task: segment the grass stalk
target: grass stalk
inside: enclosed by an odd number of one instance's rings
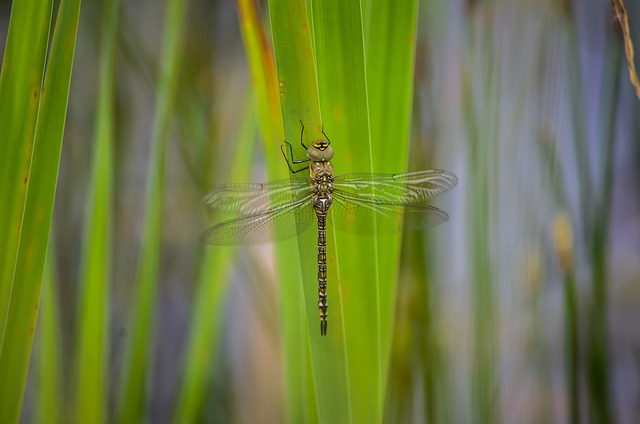
[[[236,248],[207,247],[202,257],[189,337],[183,363],[183,377],[176,410],[173,423],[190,423],[198,420],[204,404],[208,380],[212,370],[211,364],[215,364],[219,346],[219,340],[223,327],[224,305],[229,289],[229,271],[235,262]],[[240,180],[248,178],[253,157],[255,133],[255,115],[253,111],[254,102],[249,102],[251,107],[244,118],[235,148],[233,163],[230,170],[229,180]]]
[[[151,152],[148,169],[148,185],[143,224],[142,243],[135,286],[135,290],[131,328],[121,375],[116,422],[123,423],[140,422],[146,418],[150,366],[153,361],[152,348],[155,342],[154,332],[155,306],[161,254],[165,173],[165,159],[174,105],[185,13],[187,4],[187,0],[169,0],[166,5],[165,28],[162,45],[162,55],[156,100],[156,107],[151,140]]]
[[[497,114],[498,109],[499,89],[495,66],[495,54],[489,39],[491,32],[488,27],[477,29],[483,33],[473,48],[479,54],[471,57],[469,72],[473,72],[470,82],[464,81],[463,88],[464,116],[467,128],[468,139],[469,193],[469,206],[472,211],[469,222],[470,256],[470,268],[472,283],[473,352],[472,377],[472,415],[475,422],[488,424],[496,422],[499,409],[495,374],[496,306],[494,287],[494,272],[491,260],[491,229],[490,212],[494,211],[490,189],[495,186],[494,175],[490,172],[495,151],[493,140],[497,130],[499,121]],[[478,13],[492,13],[493,9],[488,8]]]
[[[311,3],[311,10],[306,10],[304,1],[270,2],[270,9],[282,110],[286,139],[293,144],[296,158],[305,155],[298,142],[301,119],[305,127],[305,143],[324,138],[322,128],[329,136],[336,152],[333,162],[338,173],[376,170],[399,172],[406,169],[408,137],[411,107],[417,2],[408,2],[400,7],[387,1],[366,2],[362,11],[357,3],[347,2]],[[399,236],[383,240],[376,238],[373,244],[337,233],[328,239],[330,327],[328,338],[322,340],[314,329],[309,332],[313,384],[319,421],[378,422],[382,420],[391,334],[391,325],[399,251]],[[299,239],[303,273],[303,289],[305,304],[315,304],[317,300],[316,266],[313,234],[303,234]],[[317,310],[306,307],[307,322],[310,329],[317,328]],[[375,120],[375,141],[371,141],[370,123]],[[375,115],[370,115],[369,105],[375,103]],[[377,27],[370,35],[364,29]],[[395,59],[389,61],[387,53]]]
[[[108,421],[107,400],[109,367],[108,354],[109,350],[110,290],[112,271],[112,229],[113,181],[114,108],[114,63],[119,5],[119,1],[104,1],[100,55],[100,70],[95,141],[89,190],[89,197],[86,207],[83,256],[81,261],[79,302],[78,309],[79,333],[75,355],[75,409],[74,420],[80,423],[90,422],[99,423]]]
[[[382,354],[388,355],[387,345],[383,345],[383,320],[387,326],[391,316],[382,317],[382,313],[392,309],[381,305],[393,299],[381,299],[380,257],[375,236],[365,242],[362,238],[336,231],[329,226],[328,248],[329,276],[329,303],[333,305],[329,336],[336,349],[327,353],[325,340],[312,337],[312,352],[316,366],[316,375],[320,375],[318,388],[320,421],[335,421],[329,413],[345,409],[336,419],[349,422],[381,422],[383,410],[383,383]],[[332,161],[337,174],[356,171],[371,172],[373,168],[365,52],[362,11],[358,3],[332,0],[324,3],[312,2],[312,19],[318,81],[318,90],[325,132],[329,135],[336,153]]]
[[[9,282],[10,291],[5,293],[4,301],[8,300],[3,330],[3,338],[0,350],[0,422],[7,423],[18,422],[29,365],[38,312],[58,174],[77,31],[80,6],[80,0],[62,0],[59,7],[48,58],[41,98],[39,86],[22,85],[17,89],[31,89],[26,92],[14,92],[16,97],[29,98],[28,102],[37,102],[37,122],[34,134],[29,130],[30,122],[35,122],[35,116],[28,116],[8,124],[7,129],[17,125],[16,132],[18,136],[10,141],[17,155],[7,159],[22,163],[31,153],[29,170],[12,189],[20,193],[26,185],[26,194],[21,224],[11,228],[11,234],[17,229],[19,234],[17,252],[8,252],[7,257],[15,257],[12,276]],[[37,6],[50,7],[46,4],[32,4],[14,3],[16,14],[25,19],[39,17],[33,24],[48,28],[47,13],[41,16]],[[42,57],[30,57],[31,52],[17,44],[12,47],[18,65],[25,57],[35,59],[35,65],[44,64],[44,51],[40,51]],[[41,75],[42,69],[30,68],[34,64],[29,63],[25,68],[15,70]],[[19,196],[12,196],[20,208]],[[18,99],[1,97],[3,102]],[[38,34],[41,29],[27,26]],[[4,60],[3,73],[9,61]],[[32,13],[26,17],[19,12]],[[31,35],[23,35],[27,40]]]
[[[565,214],[560,214],[556,219],[553,232],[556,246],[556,252],[563,275],[564,305],[563,309],[565,348],[565,383],[567,398],[568,423],[576,424],[581,422],[580,395],[580,384],[581,376],[579,316],[574,260],[574,239],[571,219]],[[560,210],[567,210],[568,200],[564,184],[560,181],[559,176],[563,175],[562,164],[558,159],[555,148],[555,143],[542,142],[538,145],[546,170],[551,177],[553,194],[555,202]]]
[[[574,269],[574,238],[571,220],[567,214],[560,214],[555,219],[553,232],[556,252],[564,278],[564,316],[565,358],[565,369],[566,375],[565,380],[568,405],[569,423],[576,424],[581,422],[580,401],[580,351],[578,317],[578,307],[576,295],[576,285]]]
[[[2,345],[13,284],[13,277],[20,236],[31,163],[38,108],[40,101],[53,5],[53,1],[49,0],[36,1],[18,0],[13,2],[0,77],[0,126],[3,130],[3,153],[0,157],[0,196],[3,200],[0,210],[0,234],[6,234],[5,242],[0,244],[0,353]]]
[[[400,173],[407,170],[414,87],[414,75],[418,18],[418,0],[398,2],[389,0],[372,0],[363,6],[363,12],[366,65],[367,99],[369,106],[369,119],[372,153],[372,169],[376,172]],[[379,345],[380,353],[378,366],[381,378],[379,400],[383,406],[391,347],[392,327],[399,269],[402,233],[388,236],[378,236],[376,249],[378,253],[378,279],[377,302],[379,306],[379,326],[380,336]],[[417,164],[417,169],[425,169],[425,162]]]
[[[615,143],[615,125],[618,105],[620,97],[620,79],[622,59],[622,49],[618,38],[609,39],[603,77],[604,84],[602,90],[600,134],[601,151],[599,155],[601,172],[598,187],[598,196],[593,218],[590,254],[592,263],[593,281],[593,295],[590,336],[588,342],[588,383],[590,399],[591,415],[596,421],[602,423],[615,422],[611,401],[611,387],[609,366],[608,291],[608,261],[609,229],[612,194],[613,170],[613,154]]]
[[[298,257],[297,265],[291,267],[291,260],[278,262],[281,285],[281,320],[283,324],[283,345],[286,401],[286,418],[289,423],[322,421],[321,416],[326,414],[323,401],[324,395],[319,392],[318,383],[328,377],[318,370],[318,354],[314,352],[318,339],[318,318],[315,306],[317,299],[316,262],[315,254],[308,247],[314,244],[313,234],[306,232],[290,247],[279,246],[280,255],[285,255],[284,249],[291,249],[289,258]],[[308,19],[309,14],[304,0],[291,0],[278,2],[268,2],[277,76],[275,81],[283,131],[283,139],[292,144],[295,157],[303,157],[306,153],[300,144],[301,125],[304,124],[307,146],[310,141],[323,138],[317,83],[314,50],[312,42],[312,27]],[[267,155],[267,167],[271,175],[276,175],[281,170],[288,171],[282,157],[270,161]],[[284,140],[272,140],[264,146],[266,151],[276,152]],[[344,406],[335,402],[332,419],[344,415]],[[336,392],[345,395],[344,388],[338,385]],[[339,365],[335,372],[342,371]]]
[[[60,319],[60,313],[57,296],[58,286],[55,274],[53,243],[51,243],[46,260],[43,282],[40,319],[38,325],[38,355],[36,365],[37,388],[35,414],[34,422],[40,424],[58,424],[63,422],[63,405],[62,355]]]
[[[565,274],[564,280],[565,312],[565,340],[567,376],[567,391],[569,406],[569,422],[573,424],[579,424],[581,421],[579,392],[580,388],[579,365],[579,349],[577,309],[575,276],[570,268]]]

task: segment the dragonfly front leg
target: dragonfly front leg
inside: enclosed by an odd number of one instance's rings
[[[292,164],[297,165],[297,164],[306,163],[310,161],[308,157],[304,159],[296,160],[293,153],[292,145],[285,140],[284,142],[288,147],[291,160],[287,157],[284,145],[281,145],[281,151],[289,168],[291,173],[297,173],[308,169],[309,165],[308,164],[304,167],[296,170],[293,169]]]
[[[309,162],[311,160],[308,156],[302,159],[296,160],[294,156],[292,145],[285,140],[284,141],[289,150],[290,161],[288,156],[287,158],[284,145],[281,145],[281,150],[287,164],[291,172],[295,174],[304,170],[308,169],[309,165],[308,164],[304,167],[300,169],[294,170],[292,164],[296,165]],[[305,128],[301,120],[300,122],[301,126],[300,144],[306,151],[309,148],[304,144],[303,139],[304,130]]]

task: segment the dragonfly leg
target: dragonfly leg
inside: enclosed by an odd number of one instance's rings
[[[305,150],[306,150],[309,148],[304,144],[303,139],[304,129],[305,129],[304,125],[302,122],[302,120],[300,120],[301,128],[300,143]]]
[[[331,143],[331,142],[329,138],[324,131],[324,127],[322,124],[322,129],[321,131],[323,135],[324,135],[327,140],[330,145]]]
[[[295,159],[293,149],[291,144],[285,140],[284,141],[285,144],[281,146],[281,150],[287,164],[290,170],[293,174],[300,172],[309,168],[308,164],[302,168],[294,170],[292,164],[295,165],[306,163],[310,161],[310,158],[308,157],[301,159]],[[309,148],[304,144],[303,139],[304,130],[305,128],[301,120],[300,121],[301,127],[300,143],[302,147],[306,150]],[[288,147],[289,153],[289,158],[286,154],[285,149],[285,145]]]
[[[290,170],[294,174],[302,171],[308,169],[308,163],[305,167],[295,170],[293,169],[292,164],[299,164],[308,162],[311,160],[307,157],[308,158],[298,160],[294,159],[292,145],[286,141],[284,142],[288,147],[291,158],[291,161],[287,156],[285,150],[285,145],[281,145],[281,151]]]

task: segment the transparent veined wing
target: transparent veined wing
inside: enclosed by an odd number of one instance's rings
[[[297,201],[308,196],[311,192],[310,177],[296,177],[289,179],[276,181],[267,183],[222,185],[216,188],[204,197],[205,204],[220,211],[238,214],[255,214],[282,206]]]
[[[442,170],[425,170],[414,172],[398,174],[356,173],[336,176],[333,183],[335,190],[355,196],[361,201],[375,203],[402,204],[412,204],[419,203],[450,190],[457,184],[457,178],[452,173]]]
[[[402,203],[393,203],[383,202],[373,203],[367,198],[362,198],[347,192],[334,191],[333,196],[334,201],[331,207],[331,219],[330,224],[342,231],[359,234],[389,233],[401,231],[413,231],[428,228],[439,224],[448,220],[448,213],[433,206]]]
[[[245,215],[219,223],[211,227],[200,236],[201,242],[213,245],[228,245],[261,243],[269,241],[282,240],[293,237],[308,228],[314,220],[315,214],[311,204],[311,194],[307,192],[307,196],[290,203],[283,204],[277,207],[256,213]]]

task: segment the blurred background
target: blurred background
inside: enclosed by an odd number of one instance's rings
[[[460,185],[435,203],[450,213],[450,221],[428,232],[407,235],[403,242],[385,406],[387,422],[635,423],[640,415],[640,107],[629,80],[622,35],[611,4],[606,1],[424,1],[420,1],[416,55],[410,169],[441,168],[457,174]],[[201,318],[193,313],[203,280],[202,263],[209,248],[197,242],[199,233],[213,223],[201,199],[216,184],[225,183],[233,153],[229,146],[242,138],[255,144],[247,152],[249,182],[266,179],[253,110],[253,95],[236,2],[194,0],[188,3],[166,158],[157,300],[152,305],[154,336],[150,338],[148,422],[171,422],[184,391],[188,336]],[[121,3],[115,37],[112,262],[109,300],[108,415],[113,418],[130,329],[137,263],[141,245],[165,18],[165,3],[147,0]],[[277,275],[269,245],[228,254],[223,300],[211,314],[220,328],[210,331],[213,345],[196,370],[203,400],[191,417],[196,422],[282,422],[285,415]],[[59,327],[61,384],[59,411],[62,423],[73,415],[72,377],[81,313],[77,307],[85,221],[95,135],[103,4],[86,0],[82,7],[52,230],[50,286],[57,311],[52,315]],[[42,310],[21,421],[37,423],[39,402]],[[627,1],[632,38],[639,45],[640,6]],[[0,1],[0,46],[4,47],[11,2]],[[268,35],[267,3],[255,3]]]

